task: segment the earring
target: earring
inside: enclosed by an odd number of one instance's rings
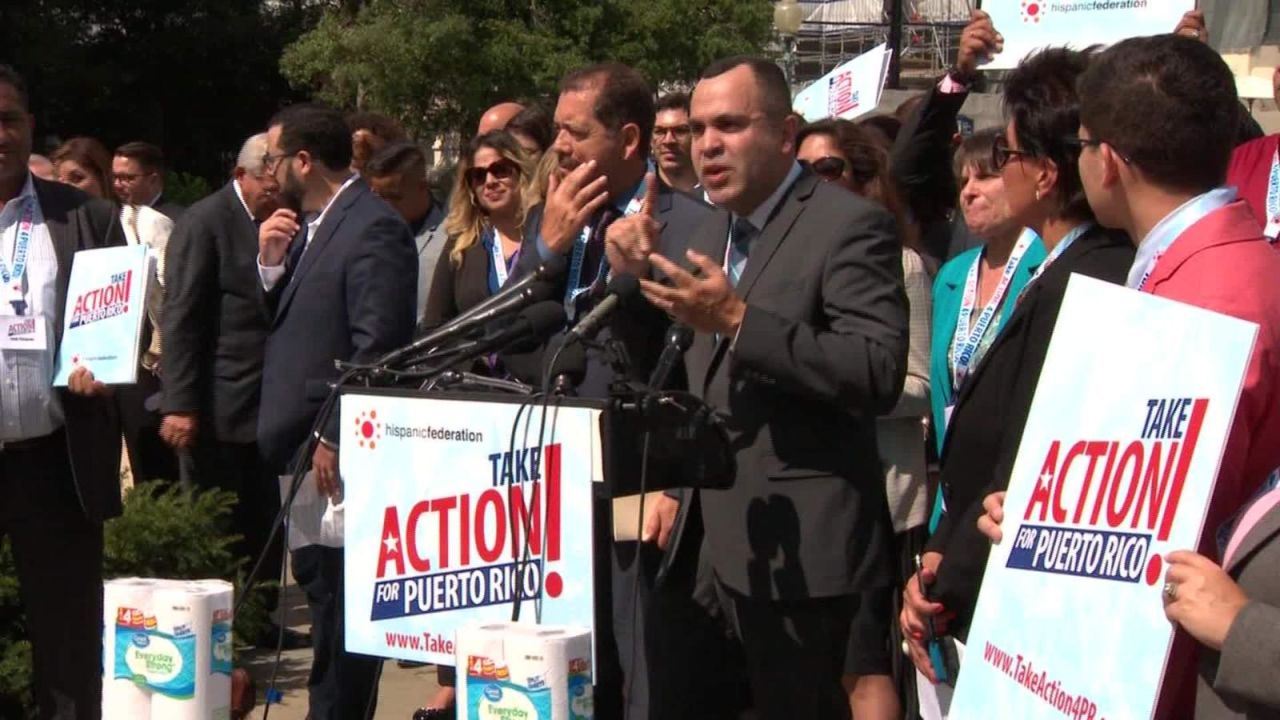
[[[1037,189],[1035,192],[1035,199],[1037,202],[1041,200],[1041,192]]]

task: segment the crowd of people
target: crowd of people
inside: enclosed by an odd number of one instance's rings
[[[669,490],[649,503],[640,542],[612,541],[605,503],[597,506],[598,583],[594,704],[597,718],[902,718],[946,702],[930,645],[966,641],[990,545],[1001,540],[1002,500],[1069,277],[1076,273],[1253,321],[1260,329],[1199,547],[1171,556],[1162,609],[1178,627],[1158,717],[1280,717],[1280,697],[1271,679],[1280,628],[1273,539],[1280,531],[1280,258],[1270,243],[1280,234],[1280,150],[1247,119],[1228,67],[1206,43],[1202,15],[1190,12],[1173,34],[1127,40],[1106,49],[1044,49],[1024,59],[1002,82],[1007,125],[961,133],[958,112],[1003,38],[980,10],[963,32],[957,63],[929,90],[890,116],[806,123],[792,111],[789,84],[772,61],[738,56],[710,64],[691,91],[658,97],[637,70],[610,62],[565,75],[552,109],[504,101],[484,113],[443,194],[433,190],[430,156],[388,117],[309,104],[288,106],[244,142],[225,186],[186,209],[166,199],[161,149],[136,141],[110,152],[94,138],[71,138],[46,157],[33,155],[29,92],[17,71],[0,65],[0,253],[7,316],[34,316],[47,340],[40,350],[0,347],[0,531],[11,539],[33,652],[40,717],[91,718],[100,715],[103,522],[119,513],[121,439],[136,478],[229,489],[239,497],[233,520],[244,558],[265,557],[264,577],[280,576],[283,548],[267,546],[280,501],[278,477],[307,443],[337,361],[366,363],[455,318],[556,256],[568,258],[569,273],[553,281],[573,324],[603,300],[610,276],[636,275],[645,301],[621,306],[604,332],[626,347],[632,366],[625,373],[592,355],[578,394],[604,399],[617,379],[649,378],[672,322],[696,332],[674,382],[697,394],[723,418],[737,466],[725,489]],[[123,243],[148,245],[156,255],[136,385],[107,387],[82,366],[64,390],[51,386],[73,253]],[[343,549],[315,546],[292,551],[291,569],[309,604],[311,635],[285,634],[288,645],[311,646],[310,719],[372,718],[381,661],[343,648]],[[322,494],[340,493],[336,416],[305,459]],[[478,358],[472,371],[541,385],[542,353]],[[455,675],[441,667],[441,692],[425,700],[421,718],[453,717]],[[1164,358],[1115,358],[1118,363],[1166,362]]]

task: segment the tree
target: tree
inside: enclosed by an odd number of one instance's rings
[[[771,3],[767,0],[371,0],[356,11],[329,8],[316,26],[287,49],[281,62],[284,75],[296,86],[312,89],[322,98],[340,107],[357,107],[387,113],[418,132],[441,132],[471,126],[487,106],[509,98],[533,99],[554,94],[559,77],[571,68],[611,59],[639,68],[653,84],[692,81],[710,60],[737,53],[761,53],[771,33]]]

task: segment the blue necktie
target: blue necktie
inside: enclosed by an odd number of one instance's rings
[[[730,256],[730,260],[727,274],[731,283],[736,287],[745,268],[750,252],[750,246],[759,232],[745,217],[739,217],[734,223],[731,234],[731,241],[733,252]]]

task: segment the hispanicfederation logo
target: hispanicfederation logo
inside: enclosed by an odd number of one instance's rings
[[[490,485],[481,491],[423,499],[408,507],[402,504],[385,506],[372,600],[371,620],[379,621],[508,603],[517,598],[559,597],[564,592],[564,577],[545,566],[555,567],[562,559],[561,444],[484,454],[491,469]]]
[[[1010,568],[1133,583],[1156,584],[1162,576],[1161,553],[1152,551],[1152,544],[1168,542],[1208,407],[1209,399],[1165,398],[1147,400],[1145,412],[1135,412],[1135,419],[1142,417],[1138,439],[1055,440],[1050,443],[1034,490],[1021,519],[1037,523],[1020,525],[1006,565]]]
[[[377,443],[382,437],[382,424],[378,419],[376,410],[362,411],[355,421],[355,428],[354,432],[359,447],[371,449],[377,448]]]
[[[78,296],[73,307],[69,328],[73,328],[126,314],[131,292],[133,271],[129,270],[119,273],[113,274],[106,285],[88,291]]]
[[[1039,23],[1044,9],[1044,5],[1034,0],[1024,0],[1022,3],[1022,14],[1024,22],[1030,22]]]

